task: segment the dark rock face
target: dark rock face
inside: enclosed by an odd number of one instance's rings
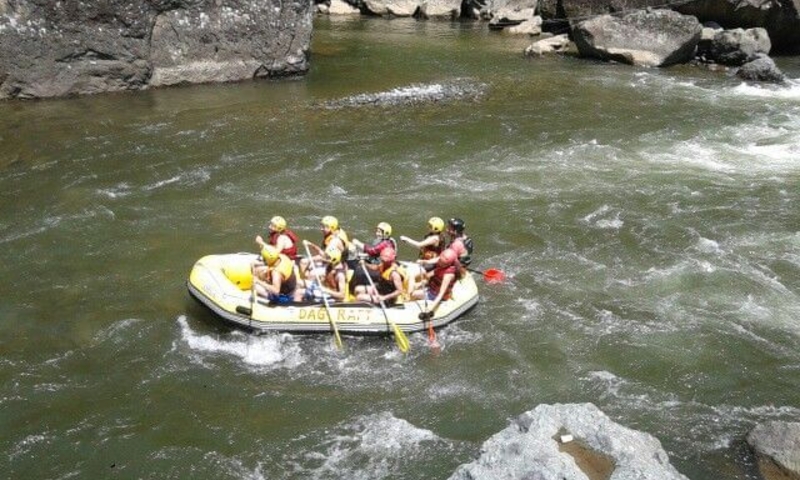
[[[783,54],[800,54],[800,0],[698,0],[693,2],[677,5],[675,9],[684,14],[696,16],[701,22],[714,21],[726,29],[762,27],[767,31],[772,43],[772,53]]]
[[[308,70],[308,53],[311,36],[311,3],[297,0],[97,0],[84,2],[76,0],[0,0],[0,95],[0,99],[13,97],[34,98],[138,89],[164,85],[242,80],[257,77],[275,77],[302,74]]]

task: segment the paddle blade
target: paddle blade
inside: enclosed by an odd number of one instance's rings
[[[487,269],[483,274],[484,280],[488,283],[499,283],[503,282],[505,278],[505,274],[501,271],[496,269]]]
[[[398,326],[396,323],[392,325],[394,333],[395,340],[399,349],[403,354],[407,353],[410,347],[408,339],[406,336]]]
[[[429,345],[435,354],[437,354],[441,351],[441,347],[436,336],[435,330],[434,330],[432,322],[428,325],[428,339]]]
[[[337,328],[334,331],[334,342],[338,350],[342,351],[344,347],[341,338]]]

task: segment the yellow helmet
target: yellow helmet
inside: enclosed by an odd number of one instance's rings
[[[279,257],[280,253],[276,247],[272,245],[266,245],[262,248],[261,253],[262,257],[267,265],[271,266],[275,264]]]
[[[331,265],[336,266],[341,262],[342,257],[342,253],[339,249],[334,246],[329,246],[325,251],[326,255],[330,261]]]
[[[431,217],[428,221],[428,226],[429,230],[436,233],[440,233],[444,231],[445,226],[444,222],[441,218],[437,217]]]
[[[324,216],[321,221],[322,225],[330,229],[331,230],[338,230],[339,226],[338,219],[332,216]]]
[[[280,232],[285,231],[287,227],[287,223],[285,219],[281,216],[274,216],[270,221],[270,225],[275,231]]]
[[[385,222],[381,222],[377,225],[377,229],[381,231],[382,232],[382,236],[383,238],[387,238],[391,236],[392,230],[392,229],[391,225]]]

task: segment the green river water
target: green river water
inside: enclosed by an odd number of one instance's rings
[[[49,101],[0,103],[0,478],[446,479],[458,465],[476,459],[483,441],[538,404],[593,402],[618,423],[657,436],[677,469],[692,479],[756,479],[743,437],[758,421],[800,421],[800,86],[794,80],[784,87],[748,86],[724,74],[694,68],[640,69],[563,57],[527,59],[520,53],[530,40],[492,34],[482,25],[376,19],[334,22],[320,18],[315,25],[311,71],[303,80],[190,87]],[[276,213],[284,216],[302,237],[318,241],[320,216],[335,215],[350,234],[366,241],[379,220],[392,223],[395,234],[421,238],[429,216],[462,217],[476,243],[475,268],[501,268],[510,279],[499,285],[480,284],[481,304],[439,334],[443,352],[432,356],[423,334],[411,335],[411,352],[403,357],[388,338],[344,338],[345,352],[333,349],[330,336],[249,335],[225,327],[186,293],[185,281],[195,260],[208,253],[255,251],[254,237]],[[443,86],[464,96],[436,102],[408,102]],[[792,80],[800,77],[798,59],[784,58],[778,64]],[[404,245],[400,258],[412,259],[414,252]],[[379,104],[359,104],[367,93]]]

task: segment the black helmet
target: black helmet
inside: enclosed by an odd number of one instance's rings
[[[465,223],[462,219],[456,218],[451,218],[448,222],[449,226],[453,228],[457,233],[463,233],[465,227]]]

